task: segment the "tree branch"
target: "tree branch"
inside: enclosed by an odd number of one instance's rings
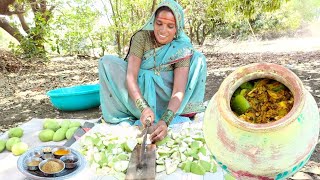
[[[20,42],[23,40],[23,36],[20,32],[16,27],[12,27],[9,23],[4,17],[0,17],[0,27],[10,34],[13,37]]]
[[[35,1],[37,0],[29,0],[32,10],[34,13],[38,12],[40,8],[39,7],[37,2]]]
[[[40,10],[42,13],[43,14],[46,12],[47,8],[47,4],[46,0],[41,0],[40,3]]]
[[[53,9],[57,6],[51,6],[49,10],[48,11],[49,14],[46,14],[45,21],[46,19],[46,22],[49,20],[52,14]]]
[[[23,29],[26,33],[28,33],[30,29],[27,23],[26,22],[24,17],[23,14],[17,14],[18,17]]]
[[[25,32],[28,33],[30,29],[28,25],[25,20],[24,15],[21,13],[20,13],[16,15],[18,16],[18,17],[22,27]],[[21,11],[23,9],[20,5],[19,6],[16,2],[14,6],[16,10],[17,11]]]

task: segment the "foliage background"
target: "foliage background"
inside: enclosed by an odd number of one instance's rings
[[[131,35],[140,28],[151,14],[153,7],[161,1],[159,0],[67,0],[63,1],[59,0],[5,0],[14,2],[8,5],[9,12],[19,11],[18,7],[23,10],[22,14],[10,14],[2,13],[0,5],[0,18],[4,18],[21,33],[22,37],[18,42],[8,38],[8,34],[0,31],[1,46],[9,46],[13,52],[20,53],[27,57],[31,57],[41,54],[45,56],[52,54],[65,55],[102,56],[105,54],[117,54],[121,56],[125,55],[128,48]],[[270,39],[282,36],[295,36],[298,29],[303,27],[307,23],[316,20],[320,15],[320,1],[318,0],[243,0],[177,0],[185,9],[186,21],[186,31],[193,43],[202,45],[208,40],[224,38],[239,40],[245,40],[252,37],[256,39]],[[45,1],[46,11],[37,12],[32,8],[34,4],[30,2],[39,3],[39,8]],[[26,31],[18,15],[23,15],[30,30]],[[44,19],[48,15],[48,20]]]

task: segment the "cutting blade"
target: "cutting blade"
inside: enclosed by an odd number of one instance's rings
[[[141,146],[140,153],[140,158],[138,166],[138,168],[142,168],[143,164],[144,166],[145,160],[146,146],[147,136],[148,130],[151,124],[150,118],[149,116],[146,120],[146,129],[144,134],[143,139]]]

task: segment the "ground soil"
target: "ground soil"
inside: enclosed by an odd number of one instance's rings
[[[33,118],[66,118],[89,119],[95,119],[100,117],[101,113],[98,107],[86,111],[68,112],[59,111],[52,106],[46,92],[55,88],[83,84],[93,84],[98,83],[98,71],[97,66],[98,62],[98,58],[60,57],[56,57],[50,58],[50,61],[44,62],[40,60],[34,59],[32,61],[19,59],[6,51],[0,49],[0,134],[11,127],[17,126]],[[304,48],[292,51],[284,51],[280,52],[276,51],[261,50],[253,51],[257,46],[248,45],[247,50],[241,50],[244,46],[233,47],[230,52],[225,46],[218,49],[213,45],[209,45],[197,47],[198,50],[203,52],[207,58],[208,71],[205,100],[210,100],[219,87],[224,78],[238,67],[248,64],[258,62],[268,62],[280,64],[290,69],[297,74],[299,78],[303,81],[305,87],[314,97],[319,107],[320,99],[320,47]],[[319,165],[320,161],[320,147],[318,144],[311,158],[313,162]],[[318,178],[315,174],[311,174],[313,178]],[[265,44],[270,45],[270,42]]]

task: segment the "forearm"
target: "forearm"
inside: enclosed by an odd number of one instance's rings
[[[175,113],[177,112],[182,102],[184,96],[184,92],[176,92],[174,93],[173,93],[170,100],[168,105],[168,109],[169,109]]]
[[[176,113],[180,107],[184,96],[187,83],[188,73],[188,67],[183,67],[179,68],[176,68],[174,71],[174,81],[172,94],[168,104],[168,106],[166,110],[161,117],[161,120],[165,121],[167,125],[169,125],[174,117]]]
[[[127,76],[127,86],[129,95],[131,99],[135,102],[137,99],[142,98],[144,97],[141,94],[140,89],[137,83],[137,80],[132,77],[128,76],[130,77]]]
[[[130,55],[128,59],[128,67],[126,77],[126,83],[129,95],[131,99],[135,102],[137,99],[142,98],[143,98],[141,94],[140,89],[138,85],[137,79],[140,68],[139,68],[141,63],[141,59],[133,55]]]

